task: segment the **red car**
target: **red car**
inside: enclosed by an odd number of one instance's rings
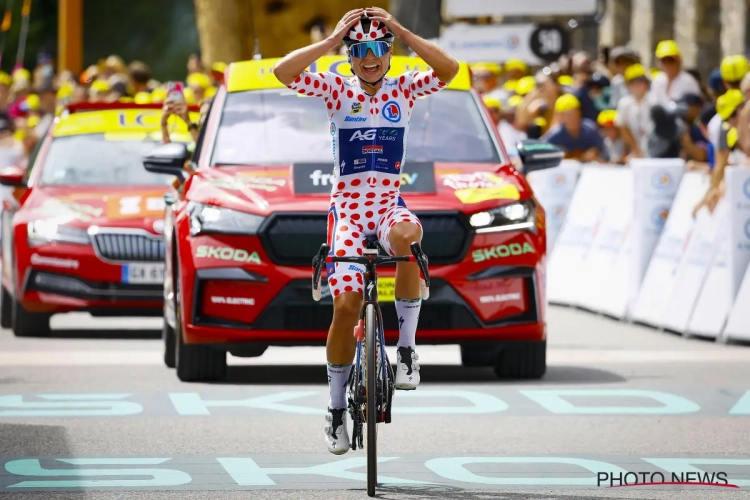
[[[49,331],[51,314],[86,310],[95,316],[161,315],[163,299],[164,249],[163,228],[164,196],[174,180],[173,176],[143,172],[142,157],[161,144],[160,106],[143,106],[115,103],[70,106],[54,121],[39,142],[28,163],[28,168],[8,167],[0,171],[0,184],[15,188],[13,198],[4,200],[2,227],[2,286],[0,290],[0,323],[18,336],[43,335]],[[172,140],[190,140],[185,124],[174,120]]]
[[[209,110],[191,161],[194,168],[190,174],[182,167],[190,155],[183,144],[164,145],[143,161],[147,171],[177,175],[182,182],[165,214],[165,361],[183,381],[220,380],[226,373],[226,352],[243,357],[261,356],[268,346],[324,345],[332,316],[331,300],[325,283],[323,301],[315,303],[311,294],[311,259],[325,240],[333,164],[328,122],[322,101],[298,95],[278,82],[270,71],[276,59],[233,63]],[[418,215],[424,229],[423,247],[430,260],[431,296],[421,307],[417,344],[459,344],[465,366],[494,366],[499,377],[541,377],[545,371],[546,339],[544,277],[546,247],[544,214],[525,179],[511,164],[479,96],[471,90],[469,68],[463,63],[459,74],[447,89],[429,98],[418,99],[411,118],[407,161],[401,191],[409,208]],[[564,156],[557,147],[531,140],[518,148],[527,171],[556,166]],[[380,269],[379,290],[388,342],[394,342],[398,336],[393,294],[394,267]],[[331,55],[317,62],[315,71],[331,71],[347,76],[346,58]],[[391,74],[425,66],[420,60],[393,56]]]

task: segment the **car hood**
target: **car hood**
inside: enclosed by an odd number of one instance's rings
[[[225,166],[201,170],[190,179],[190,200],[262,215],[283,211],[294,212],[319,212],[328,210],[330,202],[332,164],[309,163],[279,166]],[[458,210],[470,212],[525,199],[531,196],[531,191],[523,176],[511,165],[422,162],[409,162],[402,175],[401,194],[411,210]]]
[[[169,190],[169,186],[90,186],[72,187],[42,186],[34,188],[24,203],[23,209],[18,215],[25,220],[53,219],[59,223],[80,227],[98,226],[103,227],[144,228],[152,232],[160,232],[163,224],[164,202],[164,194]]]

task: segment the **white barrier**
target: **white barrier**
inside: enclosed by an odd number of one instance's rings
[[[709,185],[710,178],[700,173],[691,172],[683,175],[676,195],[648,266],[637,295],[630,310],[630,319],[657,327],[661,326],[666,310],[677,284],[677,271],[684,251],[691,238],[691,234],[694,224],[692,213],[694,207],[704,195]]]
[[[730,237],[729,265],[731,282],[730,289],[733,300],[732,308],[723,333],[722,337],[750,340],[750,269],[748,265],[750,261],[750,168],[728,167],[725,172],[726,196],[730,206],[730,223],[729,227]]]
[[[584,268],[586,255],[594,239],[609,193],[601,187],[607,185],[607,175],[612,167],[605,167],[597,165],[586,165],[581,168],[581,173],[568,209],[567,216],[561,228],[554,247],[550,253],[547,271],[547,296],[550,303],[556,304],[575,305],[575,290],[579,285]]]
[[[566,217],[570,203],[572,199],[581,169],[581,165],[578,161],[564,160],[559,167],[529,173],[527,179],[533,190],[536,198],[543,208],[546,216],[547,248],[548,254],[553,249],[561,228]]]

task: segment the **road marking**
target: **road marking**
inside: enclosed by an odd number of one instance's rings
[[[547,361],[549,366],[605,365],[611,364],[714,363],[750,363],[750,350],[741,346],[700,350],[618,350],[548,349]],[[21,350],[0,352],[0,366],[154,366],[163,365],[162,354],[157,350],[93,350]],[[270,348],[261,358],[240,358],[230,357],[229,365],[315,365],[325,362],[325,347],[300,347],[295,348]],[[460,365],[460,356],[457,348],[441,346],[424,346],[418,348],[421,365]],[[389,359],[396,360],[395,349],[388,347]]]

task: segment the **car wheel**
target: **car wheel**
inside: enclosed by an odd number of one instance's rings
[[[12,329],[15,336],[20,337],[46,336],[50,331],[50,319],[51,315],[40,313],[33,313],[26,311],[18,301],[12,299]]]
[[[461,357],[462,365],[465,367],[490,367],[495,365],[496,360],[500,345],[499,343],[492,343],[486,344],[466,344],[460,346]]]
[[[538,341],[534,342],[522,342],[506,344],[499,353],[495,365],[495,372],[498,377],[504,379],[537,379],[542,378],[546,371],[546,341]]]
[[[178,378],[184,382],[204,382],[221,381],[226,377],[227,367],[226,352],[213,349],[209,346],[185,344],[181,324],[181,302],[179,298],[181,283],[178,273],[176,271],[175,284],[175,347],[175,365]]]
[[[12,298],[4,287],[0,286],[0,327],[7,329],[12,327]]]
[[[176,364],[176,355],[175,351],[176,347],[175,345],[176,341],[174,329],[164,319],[162,330],[162,337],[164,345],[164,354],[163,356],[165,365],[169,368],[175,368]]]

